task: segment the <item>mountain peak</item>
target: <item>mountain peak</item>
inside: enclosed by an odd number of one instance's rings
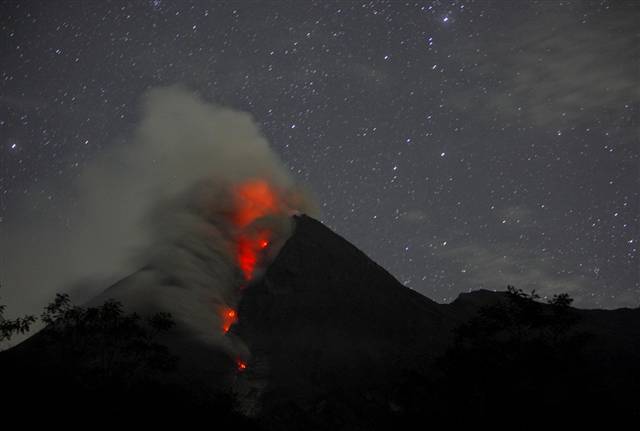
[[[406,369],[415,367],[428,356],[440,352],[448,340],[450,321],[442,311],[442,306],[406,287],[354,246],[318,221],[306,216],[295,216],[295,230],[259,282],[246,289],[239,310],[239,322],[231,331],[246,342],[253,356],[249,363],[250,371],[244,374],[249,386],[262,386],[272,394],[271,399],[297,399],[307,402],[328,396],[337,390],[346,390],[350,387],[370,387]],[[258,369],[257,375],[252,375],[251,367]]]

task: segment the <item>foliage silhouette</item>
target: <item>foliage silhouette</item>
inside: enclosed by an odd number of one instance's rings
[[[4,317],[4,313],[6,306],[0,303],[0,342],[7,341],[17,334],[24,334],[28,332],[33,324],[37,320],[35,316],[27,315],[13,319],[8,319]]]
[[[578,315],[570,306],[572,300],[567,294],[555,295],[545,305],[534,291],[528,294],[509,285],[504,300],[482,307],[476,316],[456,329],[453,345],[437,363],[444,376],[439,386],[444,394],[442,399],[447,407],[455,406],[479,417],[494,416],[499,409],[501,417],[512,418],[530,414],[532,408],[559,413],[568,406],[577,404],[581,395],[587,396],[588,372],[584,354],[589,335],[574,328],[579,320]]]
[[[0,353],[0,386],[3,392],[2,409],[16,413],[24,409],[32,410],[35,404],[40,415],[58,416],[71,408],[77,415],[108,418],[116,412],[118,416],[144,418],[153,422],[168,418],[182,417],[215,419],[220,426],[233,425],[242,429],[255,428],[255,424],[234,411],[230,394],[222,391],[203,393],[178,373],[178,359],[161,342],[163,336],[176,325],[168,313],[157,313],[145,318],[135,313],[126,313],[121,303],[110,299],[100,306],[82,307],[72,304],[68,295],[59,293],[42,313],[40,319],[45,325],[44,329],[16,347]]]
[[[157,313],[143,320],[137,313],[125,314],[121,303],[109,299],[102,306],[88,308],[72,305],[67,294],[59,294],[45,309],[40,318],[47,325],[42,334],[49,339],[46,345],[55,347],[56,353],[54,359],[60,366],[73,371],[73,376],[77,383],[100,388],[126,389],[142,379],[175,369],[178,359],[171,354],[166,347],[156,341],[157,337],[175,325],[168,313]]]

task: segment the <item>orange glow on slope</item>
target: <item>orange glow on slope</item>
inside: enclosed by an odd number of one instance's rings
[[[264,230],[254,235],[241,235],[237,241],[237,258],[238,264],[242,271],[244,276],[247,281],[251,280],[253,273],[258,262],[260,251],[266,248],[269,244],[269,231]]]
[[[237,264],[246,282],[241,285],[240,289],[245,288],[254,276],[254,272],[274,238],[274,232],[260,223],[254,223],[265,216],[283,214],[287,206],[277,190],[265,180],[261,179],[253,179],[234,186],[231,191],[234,202],[233,211],[228,218],[235,227],[234,241]],[[226,335],[238,319],[237,311],[231,308],[223,308],[221,314],[222,330]],[[237,357],[236,362],[237,373],[244,372],[247,368],[247,363]]]
[[[231,326],[237,322],[237,312],[234,310],[230,308],[225,308],[224,310],[223,308],[222,319],[222,325],[224,333],[226,333],[230,330]]]
[[[257,219],[267,215],[279,212],[281,208],[278,197],[276,193],[266,180],[259,179],[254,180],[250,180],[237,186],[234,193],[236,210],[234,217],[235,224],[240,227],[244,227],[250,224]]]
[[[260,218],[272,214],[276,214],[282,210],[282,205],[277,193],[266,180],[259,179],[253,179],[234,187],[235,211],[232,218],[235,225],[240,228],[244,228]],[[241,233],[236,240],[237,252],[237,262],[244,276],[245,280],[250,281],[258,263],[261,251],[269,246],[272,232],[264,229],[256,233]]]

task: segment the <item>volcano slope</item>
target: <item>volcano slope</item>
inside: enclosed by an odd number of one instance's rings
[[[234,366],[235,358],[225,356],[228,352],[197,347],[197,338],[178,342],[185,334],[168,331],[165,343],[184,368],[200,368],[158,376],[145,376],[125,385],[103,387],[81,384],[76,362],[60,363],[56,345],[42,332],[14,348],[0,354],[0,371],[8,406],[26,404],[102,412],[106,402],[110,408],[132,414],[215,416],[218,424],[269,429],[388,429],[413,423],[504,422],[523,426],[558,418],[576,421],[609,415],[638,417],[637,396],[640,386],[640,309],[582,310],[539,303],[519,294],[481,290],[462,295],[451,304],[438,304],[404,286],[362,252],[316,220],[302,215],[294,217],[295,230],[263,275],[244,288],[238,310],[238,320],[226,336],[242,341],[250,353],[241,368]],[[219,390],[193,380],[212,374]],[[117,287],[123,289],[132,282],[123,280]],[[545,414],[530,415],[533,408]],[[144,271],[132,279],[144,277]]]
[[[463,294],[451,304],[438,304],[404,286],[348,242],[311,217],[298,216],[295,231],[261,279],[245,291],[239,310],[239,323],[231,330],[246,342],[253,355],[247,370],[238,377],[235,394],[242,410],[257,417],[271,429],[292,429],[303,424],[308,428],[385,429],[417,421],[422,423],[480,421],[488,423],[522,421],[534,405],[547,413],[538,419],[579,419],[584,408],[593,407],[593,414],[603,416],[612,412],[622,416],[639,414],[633,395],[640,387],[640,309],[600,310],[578,310],[569,307],[543,304],[524,294],[482,290]],[[526,335],[505,336],[508,332]],[[494,313],[505,318],[493,319]]]
[[[341,393],[347,397],[354,396],[355,404],[377,394],[378,390],[386,391],[388,383],[397,381],[406,369],[429,371],[424,367],[446,348],[455,320],[443,307],[403,285],[359,250],[314,219],[300,215],[296,220],[296,232],[286,243],[264,277],[245,291],[239,309],[239,321],[231,330],[248,344],[252,357],[242,378],[251,389],[244,392],[266,391],[262,396],[265,405],[255,407],[269,411],[283,407],[308,411],[323,407],[323,403]]]

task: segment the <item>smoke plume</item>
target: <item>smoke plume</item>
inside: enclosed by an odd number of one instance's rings
[[[228,326],[226,314],[233,315],[242,289],[277,252],[290,233],[290,216],[293,211],[312,212],[313,207],[306,193],[299,189],[258,128],[249,114],[211,104],[179,85],[150,90],[143,98],[140,122],[125,146],[120,146],[104,155],[87,167],[76,183],[77,200],[54,219],[46,216],[4,221],[2,246],[3,262],[3,295],[17,303],[27,304],[27,312],[51,299],[55,292],[66,291],[75,284],[86,298],[96,295],[109,285],[109,278],[137,271],[95,298],[94,303],[113,297],[137,312],[167,311],[173,314],[182,340],[217,346],[235,354],[242,354],[243,347],[225,337]],[[66,228],[60,228],[60,218]]]

